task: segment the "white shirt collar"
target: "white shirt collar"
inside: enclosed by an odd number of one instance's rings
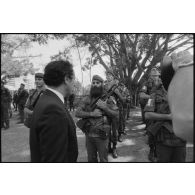
[[[46,88],[56,94],[60,99],[63,103],[64,105],[64,99],[63,95],[59,92],[47,86]]]

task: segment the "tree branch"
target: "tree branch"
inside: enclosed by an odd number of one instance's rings
[[[168,48],[168,50],[167,53],[168,51],[167,55],[168,55],[173,52],[173,51],[186,44],[190,42],[189,41],[192,39],[184,41],[183,42],[172,48]]]
[[[34,56],[32,55],[26,56],[12,56],[13,59],[18,58],[28,58],[41,57],[43,55],[41,54],[37,55]]]
[[[144,59],[142,60],[141,67],[144,67],[146,62],[147,62],[147,61],[151,54],[152,48],[153,50],[153,45],[155,44],[155,40],[157,36],[157,34],[154,34],[152,38],[152,39],[149,50],[148,50],[146,55]]]
[[[108,69],[108,67],[103,60],[98,51],[98,50],[92,42],[88,40],[88,42],[94,50],[97,55],[99,60],[100,60],[100,62],[107,71]]]

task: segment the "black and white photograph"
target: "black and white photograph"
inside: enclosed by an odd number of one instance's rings
[[[193,79],[194,53],[194,34],[184,33],[71,33],[66,34],[60,33],[14,33],[1,34],[1,162],[62,163],[174,163],[194,162],[194,142],[193,138],[194,108],[194,83]]]
[[[152,0],[119,0],[100,0],[96,1],[86,0],[55,0],[43,1],[7,0],[1,2],[0,20],[1,60],[1,103],[0,172],[1,194],[10,195],[105,195],[186,195],[194,194],[194,177],[195,173],[194,160],[194,31],[194,0],[183,1],[169,0],[158,1]]]

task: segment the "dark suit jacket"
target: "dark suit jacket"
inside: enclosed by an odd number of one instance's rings
[[[69,113],[58,96],[50,90],[46,90],[37,103],[34,109],[34,112],[32,118],[32,124],[30,130],[30,144],[31,158],[31,162],[76,162],[78,155],[78,147],[76,133],[76,128],[73,120]]]

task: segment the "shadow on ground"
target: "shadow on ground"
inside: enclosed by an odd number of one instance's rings
[[[141,122],[141,113],[139,109],[131,110],[130,116],[130,120],[127,121],[126,125],[126,129],[127,135],[123,136],[123,142],[117,144],[118,158],[114,160],[110,154],[108,158],[110,162],[149,162],[147,158],[148,153],[149,149],[147,143],[147,138],[145,135],[145,129],[144,131],[145,126]],[[2,135],[1,144],[2,142],[2,162],[30,162],[29,139],[29,129],[24,126],[20,124],[16,124],[17,120],[17,114],[15,111],[13,115],[10,122],[10,129],[1,131]],[[78,162],[87,162],[87,154],[85,146],[85,137],[81,130],[77,128],[77,134],[79,151]],[[187,155],[186,162],[191,162],[193,159],[193,144],[187,146]],[[74,113],[71,113],[75,121]]]

